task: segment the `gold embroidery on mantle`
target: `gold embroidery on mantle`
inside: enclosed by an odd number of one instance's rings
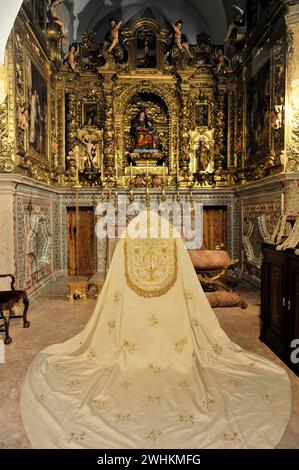
[[[92,407],[96,409],[97,410],[106,410],[107,400],[98,399],[94,399],[93,401],[92,399]]]
[[[71,440],[78,441],[76,442],[81,441],[82,441],[86,439],[87,435],[87,433],[85,432],[80,433],[78,432],[72,432],[70,435]]]
[[[131,382],[127,381],[124,381],[120,383],[120,387],[124,388],[125,389],[131,388],[133,384]]]
[[[126,414],[124,415],[120,413],[115,416],[115,420],[119,423],[125,423],[131,420],[131,414]]]
[[[148,403],[153,404],[159,404],[160,406],[161,402],[161,396],[148,395],[147,398]]]
[[[194,425],[195,423],[195,419],[194,415],[188,415],[180,414],[178,418],[179,423],[185,424],[189,424]]]
[[[179,354],[181,354],[185,348],[188,342],[188,339],[186,338],[182,338],[182,339],[175,342],[174,345],[175,351]]]
[[[179,382],[177,386],[179,387],[177,388],[184,389],[185,389],[189,387],[190,385],[188,381],[184,380],[180,382]]]
[[[148,320],[151,327],[156,328],[156,327],[159,323],[159,320],[154,314],[150,316]]]
[[[130,354],[134,354],[136,352],[137,348],[137,344],[132,341],[128,340],[125,340],[123,343],[123,348]]]
[[[111,331],[116,328],[116,324],[115,320],[108,322],[108,325],[109,333],[113,332]]]
[[[138,295],[146,298],[153,297],[158,297],[166,294],[176,281],[177,277],[177,249],[175,239],[129,239],[125,241],[124,249],[125,253],[125,274],[127,285]]]
[[[153,443],[157,443],[159,440],[162,434],[161,431],[154,429],[150,429],[152,430],[147,431],[145,435],[146,439],[152,441]]]
[[[156,365],[152,363],[148,364],[148,365],[147,369],[154,374],[157,375],[161,373],[161,367]]]
[[[225,432],[227,433],[223,433],[223,439],[226,441],[231,442],[236,441],[240,441],[239,434],[236,432]]]

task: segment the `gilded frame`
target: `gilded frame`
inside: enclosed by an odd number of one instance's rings
[[[31,119],[31,111],[29,115],[29,125],[25,132],[25,155],[36,161],[49,164],[50,160],[50,151],[49,147],[50,143],[51,125],[50,117],[51,99],[51,93],[50,80],[46,70],[42,67],[28,49],[27,49],[24,56],[24,63],[25,71],[24,75],[25,89],[25,95],[29,103],[30,91],[30,86],[28,72],[29,67],[31,67],[31,72],[35,69],[42,79],[45,86],[46,101],[45,105],[45,109],[43,113],[44,120],[45,140],[45,150],[44,155],[32,146],[30,141]]]
[[[209,103],[205,102],[197,102],[194,104],[193,113],[193,117],[194,127],[197,128],[209,128],[211,123],[211,112]],[[198,120],[197,111],[200,109],[202,109],[205,108],[205,115],[204,115],[202,123]]]

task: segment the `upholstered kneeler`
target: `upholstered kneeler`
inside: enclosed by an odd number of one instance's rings
[[[245,299],[238,294],[233,292],[219,291],[215,291],[217,292],[206,292],[206,295],[210,304],[212,308],[223,307],[240,307],[241,309],[245,309],[249,306]]]

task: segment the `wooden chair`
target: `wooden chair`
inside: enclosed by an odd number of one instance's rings
[[[15,277],[11,274],[2,274],[0,277],[1,278],[11,277],[11,290],[7,291],[0,291],[0,318],[4,319],[4,324],[1,325],[0,331],[5,332],[4,344],[9,344],[12,342],[12,338],[9,335],[10,319],[23,318],[23,327],[27,329],[30,325],[30,323],[27,319],[27,314],[29,306],[29,302],[28,297],[25,291],[19,290],[15,290]],[[23,315],[15,315],[14,310],[13,310],[16,305],[22,302],[24,306]]]

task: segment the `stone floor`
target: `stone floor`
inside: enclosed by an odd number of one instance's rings
[[[77,301],[71,303],[66,300],[66,286],[65,281],[59,281],[46,290],[31,303],[29,314],[32,323],[30,329],[23,329],[21,320],[14,320],[11,328],[12,344],[5,347],[6,360],[5,364],[0,364],[0,448],[31,448],[25,434],[20,416],[19,403],[20,389],[27,369],[34,356],[41,350],[50,344],[62,342],[74,335],[82,329],[91,315],[95,304],[95,300]],[[245,310],[224,308],[214,310],[223,328],[231,339],[246,349],[253,351],[281,365],[287,370],[292,383],[292,414],[287,428],[277,448],[299,448],[299,379],[285,367],[277,357],[263,344],[259,340],[259,296],[257,291],[249,290],[246,286],[241,288],[243,294],[249,303],[249,308]]]

